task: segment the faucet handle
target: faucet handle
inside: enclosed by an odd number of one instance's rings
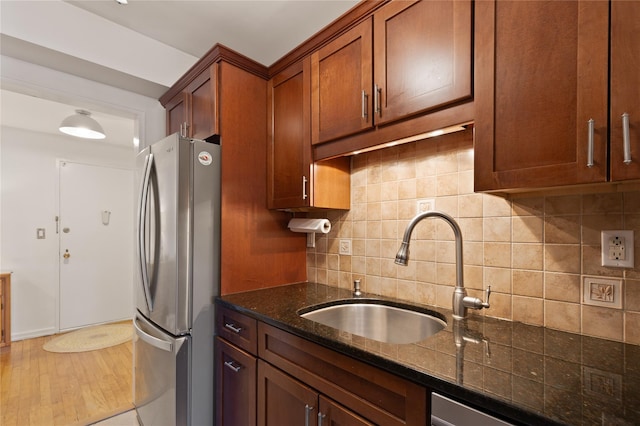
[[[488,308],[490,307],[489,300],[491,292],[491,286],[489,285],[486,290],[486,300],[482,303],[482,307],[484,308]]]

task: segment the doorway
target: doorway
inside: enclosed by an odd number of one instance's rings
[[[133,309],[133,235],[134,231],[133,186],[133,174],[132,170],[65,161],[59,161],[59,219],[58,223],[59,251],[59,330],[63,331],[86,326],[131,318]]]

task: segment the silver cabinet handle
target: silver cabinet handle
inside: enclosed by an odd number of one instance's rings
[[[320,412],[318,414],[318,426],[322,426],[324,418],[326,417],[326,415]]]
[[[368,100],[368,95],[367,95],[365,90],[362,90],[361,96],[362,110],[362,118],[366,120],[368,116],[368,104],[367,106]]]
[[[229,323],[225,323],[225,328],[232,330],[233,332],[237,334],[241,332],[242,330],[242,328],[241,327],[237,327],[233,324]]]
[[[145,233],[147,209],[148,207],[147,203],[150,185],[151,171],[154,165],[154,155],[150,152],[145,160],[142,183],[139,195],[138,216],[138,259],[141,277],[141,283],[147,306],[151,313],[153,310],[153,301],[151,294],[148,268],[147,261],[147,257]]]
[[[235,366],[233,362],[234,361],[225,361],[224,364],[227,367],[236,373],[240,372],[241,366]]]
[[[308,196],[306,189],[307,183],[308,181],[305,175],[302,178],[302,191],[303,189],[302,195],[302,199],[305,200],[309,197]]]
[[[374,112],[381,116],[381,87],[380,87],[376,85],[378,84],[374,85],[374,101],[375,107]]]
[[[623,144],[624,160],[623,160],[625,164],[630,164],[632,161],[631,154],[629,120],[629,114],[625,112],[622,116]]]
[[[310,424],[310,412],[315,408],[307,404],[305,406],[305,426],[309,426]]]
[[[588,119],[588,142],[587,151],[588,149],[587,156],[587,167],[591,168],[594,164],[594,133],[595,121],[592,119]]]

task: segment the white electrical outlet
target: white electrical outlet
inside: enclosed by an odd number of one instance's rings
[[[634,267],[634,230],[603,230],[601,234],[601,248],[602,266],[630,268]]]
[[[340,239],[339,242],[339,254],[342,255],[350,255],[352,254],[351,245],[351,239]]]
[[[416,209],[417,214],[418,214],[433,210],[435,209],[435,199],[431,198],[432,199],[421,199],[416,201]]]

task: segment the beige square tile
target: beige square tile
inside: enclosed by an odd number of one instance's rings
[[[458,194],[458,173],[450,173],[443,175],[438,175],[436,179],[436,196],[452,196]]]
[[[581,279],[580,275],[567,274],[561,273],[545,273],[545,299],[554,300],[577,303],[580,303],[581,299]]]
[[[353,221],[352,224],[352,238],[356,239],[357,238],[365,238],[366,236],[366,226],[367,222],[365,221]]]
[[[386,239],[390,239],[396,241],[399,247],[401,241],[402,235],[398,230],[398,223],[396,219],[392,220],[383,220],[381,224],[381,238]]]
[[[339,271],[335,270],[328,270],[327,273],[327,282],[326,284],[333,287],[339,287],[340,283],[340,275]]]
[[[623,197],[622,193],[599,193],[595,194],[587,194],[583,195],[582,203],[583,207],[583,214],[619,213],[622,213],[623,201],[622,203]]]
[[[490,309],[483,310],[486,316],[503,319],[510,320],[512,319],[512,294],[492,293],[490,297]],[[484,295],[482,293],[475,295],[480,298],[484,300]]]
[[[637,325],[640,324],[640,313],[632,312],[624,312],[625,330],[625,335],[624,342],[631,344],[640,345],[640,327]]]
[[[484,266],[502,267],[504,268],[511,267],[511,244],[495,242],[486,242],[484,245]]]
[[[365,203],[367,201],[367,197],[368,191],[366,186],[357,186],[352,183],[351,189],[352,203],[353,205],[361,203]]]
[[[343,272],[351,272],[352,268],[352,256],[344,255],[339,255],[339,270]]]
[[[417,186],[416,185],[417,181],[414,179],[410,179],[406,180],[402,180],[397,183],[397,199],[413,199],[417,198],[416,196],[417,192],[416,190]]]
[[[339,281],[339,287],[341,288],[348,289],[352,289],[353,287],[353,281],[351,272],[346,271],[342,271],[340,272]]]
[[[543,235],[544,223],[542,217],[532,216],[514,216],[512,221],[513,229],[513,242],[541,243],[543,240]]]
[[[457,151],[450,146],[439,144],[438,147],[438,152],[436,164],[436,171],[437,175],[440,175],[458,172],[458,166]]]
[[[484,268],[480,266],[476,266],[465,264],[464,269],[463,267],[464,283],[465,287],[469,289],[478,289],[482,290],[484,287],[484,281],[483,277],[484,273]]]
[[[436,198],[436,209],[440,211],[448,214],[453,217],[458,217],[458,196],[446,196],[444,197],[440,197]]]
[[[386,278],[397,278],[397,271],[398,265],[395,264],[393,259],[383,258],[380,261],[381,270],[380,275]]]
[[[626,279],[623,284],[625,296],[624,297],[624,309],[628,311],[633,311],[640,312],[640,281],[636,280]],[[637,324],[640,329],[640,322]]]
[[[534,197],[530,198],[519,198],[513,199],[512,204],[512,212],[513,216],[535,216],[539,217],[543,216],[545,203],[544,202],[544,197]]]
[[[495,292],[504,293],[512,293],[511,269],[505,268],[497,268],[485,267],[484,270],[484,281],[486,284],[491,286],[491,290]]]
[[[483,226],[484,242],[506,242],[511,241],[511,217],[486,217],[483,222]]]
[[[458,170],[462,172],[463,171],[473,171],[474,167],[474,158],[473,143],[471,137],[469,143],[470,146],[466,148],[462,147],[459,149],[457,154],[458,158]]]
[[[372,257],[379,258],[380,256],[380,240],[372,239],[367,239],[366,242],[366,249],[365,247],[367,257]]]
[[[623,193],[623,205],[625,213],[635,213],[640,212],[640,191],[632,191]]]
[[[366,187],[366,202],[369,203],[377,202],[381,201],[382,197],[382,185],[378,183],[379,184],[371,184]]]
[[[416,271],[416,279],[418,282],[425,283],[436,284],[436,266],[435,262],[415,261]]]
[[[410,259],[414,260],[423,261],[436,261],[436,245],[435,241],[431,240],[416,240],[411,242],[410,249]]]
[[[381,202],[381,219],[386,220],[396,220],[398,216],[398,202],[394,201]]]
[[[398,203],[398,214],[397,218],[400,219],[407,220],[407,224],[410,219],[412,219],[416,214],[416,200],[399,200]],[[404,226],[402,229],[404,230]]]
[[[580,216],[570,216],[552,216],[547,218],[545,222],[545,243],[550,244],[579,244],[581,239],[581,232]]]
[[[366,231],[366,235],[368,240],[381,238],[382,230],[382,222],[378,220],[372,220],[367,222]]]
[[[459,217],[463,217],[482,218],[483,212],[483,202],[485,195],[481,194],[465,194],[458,197]]]
[[[513,306],[513,321],[523,322],[522,323],[540,326],[544,325],[544,309],[543,300],[539,298],[523,297],[514,295],[512,300]]]
[[[528,243],[517,243],[512,245],[512,251],[513,257],[512,264],[513,268],[535,270],[543,270],[543,248],[542,244]]]
[[[419,282],[416,285],[415,301],[422,304],[434,306],[436,302],[436,286],[437,285]]]
[[[512,272],[512,276],[513,294],[516,295],[534,297],[539,298],[543,298],[543,287],[544,277],[543,272],[539,271],[519,270],[515,268]]]
[[[483,219],[479,218],[464,218],[464,217],[457,220],[458,223],[461,229],[463,240],[466,245],[467,242],[474,241],[479,242],[483,241]]]
[[[362,256],[352,256],[351,259],[351,263],[352,273],[357,274],[363,275],[366,274],[366,258]]]
[[[396,275],[398,279],[416,281],[416,277],[417,263],[415,262],[409,262],[406,266],[398,265],[394,264],[394,259],[389,260],[392,262],[395,269]]]
[[[436,196],[436,184],[437,180],[435,176],[431,176],[427,177],[416,178],[416,198],[430,198]]]
[[[544,252],[545,266],[545,270],[555,272],[580,273],[580,246],[567,244],[558,245],[552,244],[546,244]]]
[[[374,202],[372,203],[367,203],[367,210],[366,217],[367,221],[380,220],[381,218],[381,203],[379,202]]]
[[[398,181],[390,181],[388,182],[383,182],[380,186],[380,196],[379,200],[370,200],[373,201],[393,201],[398,200],[399,190]]]
[[[456,282],[456,268],[454,264],[436,263],[436,284],[443,285],[454,286]]]
[[[327,266],[329,270],[340,270],[340,256],[337,254],[330,254],[328,255],[327,256]]]
[[[565,331],[576,333],[580,333],[581,319],[581,314],[580,305],[571,303],[548,300],[544,300],[545,314],[545,327]]]
[[[494,216],[511,217],[511,205],[510,201],[498,196],[490,195],[486,194],[483,199],[483,215],[486,219],[486,217],[496,217]]]
[[[352,255],[355,256],[365,256],[366,254],[366,240],[361,238],[357,238],[359,239],[353,239],[352,242]]]
[[[436,241],[436,262],[456,263],[456,249],[454,241]]]
[[[436,299],[435,304],[436,306],[448,309],[452,309],[452,298],[454,287],[450,286],[436,285]]]
[[[623,341],[623,315],[622,311],[618,310],[601,307],[582,305],[582,333],[588,335],[618,341]]]
[[[484,243],[480,242],[472,242],[465,242],[463,245],[463,261],[465,265],[471,265],[484,266],[484,256],[483,249]]]
[[[328,270],[323,268],[324,269],[317,269],[316,272],[316,277],[315,282],[322,284],[328,285]]]
[[[412,302],[416,302],[417,296],[417,285],[415,281],[411,280],[407,280],[397,279],[397,294],[399,299],[408,301]]]
[[[558,196],[546,197],[545,202],[545,215],[549,216],[579,214],[581,213],[581,195],[570,195],[568,196]]]

